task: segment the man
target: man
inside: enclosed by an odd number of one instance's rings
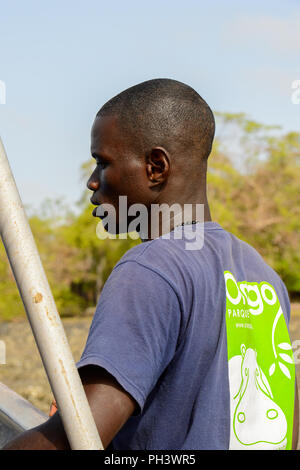
[[[114,449],[273,449],[296,448],[298,436],[298,400],[287,325],[291,314],[287,291],[281,280],[252,247],[239,240],[211,219],[206,190],[207,159],[211,151],[215,128],[213,114],[204,100],[189,86],[170,79],[157,79],[142,83],[124,91],[104,105],[97,115],[92,130],[91,151],[97,165],[88,182],[88,187],[93,193],[91,202],[97,206],[109,204],[116,210],[116,234],[124,224],[124,215],[120,212],[119,197],[126,196],[128,208],[140,203],[148,210],[147,235],[141,234],[143,243],[128,251],[116,265],[102,291],[84,352],[78,366],[84,386],[104,447],[112,444]],[[10,449],[66,449],[68,444],[58,412],[44,424],[23,434],[6,447]],[[151,210],[155,204],[178,205],[182,210],[184,226],[178,223],[178,214],[169,217],[170,227],[166,230],[163,221],[151,218]],[[200,245],[190,249],[187,244],[196,234]],[[132,215],[125,218],[127,231],[133,219]],[[188,218],[184,212],[185,204],[192,208]],[[198,207],[204,208],[200,221]]]

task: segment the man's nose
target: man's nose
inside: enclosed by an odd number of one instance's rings
[[[95,191],[99,189],[99,180],[96,176],[94,171],[87,182],[87,188],[92,191]]]

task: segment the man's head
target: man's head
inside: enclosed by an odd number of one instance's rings
[[[92,130],[91,152],[98,164],[88,182],[88,188],[95,192],[91,200],[94,204],[111,203],[118,210],[118,197],[124,195],[128,197],[128,205],[140,202],[149,208],[151,204],[174,203],[183,204],[206,198],[206,177],[207,159],[211,150],[215,128],[214,118],[211,109],[195,90],[180,82],[168,79],[154,79],[139,84],[124,91],[107,102],[97,114]]]

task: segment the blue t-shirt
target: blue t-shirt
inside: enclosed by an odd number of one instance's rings
[[[170,233],[170,239],[159,238],[138,245],[127,252],[114,268],[102,290],[82,357],[77,367],[93,364],[105,368],[138,403],[138,413],[132,416],[113,440],[113,445],[116,450],[143,449],[219,449],[270,446],[284,447],[290,440],[290,414],[293,402],[284,409],[274,394],[274,387],[281,379],[283,388],[288,377],[281,372],[277,356],[262,367],[260,335],[254,348],[253,332],[259,329],[254,322],[262,319],[263,306],[276,308],[277,315],[265,337],[269,334],[270,354],[278,347],[277,329],[285,330],[290,314],[289,298],[285,287],[278,275],[266,264],[256,250],[230,233],[214,222],[204,222],[204,247],[197,250],[186,250],[185,234],[203,228],[200,224],[177,227]],[[267,423],[258,422],[262,435],[253,421],[253,402]],[[284,355],[290,355],[289,333],[279,344],[286,345]],[[269,422],[276,425],[276,412],[278,425],[277,436],[271,436]],[[293,366],[282,361],[287,369],[293,379]],[[278,381],[270,385],[272,377]],[[281,305],[283,315],[278,314]],[[228,335],[234,335],[232,342]],[[267,420],[264,413],[269,413]]]

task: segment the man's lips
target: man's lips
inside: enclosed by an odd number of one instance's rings
[[[100,202],[93,200],[93,195],[90,199],[90,201],[93,205],[97,206],[93,209],[92,214],[95,218],[97,216],[96,213],[97,210],[100,205],[101,205]]]
[[[97,215],[97,211],[98,209],[101,205],[102,204],[97,204],[95,208],[93,209],[92,214],[94,217],[102,217],[99,215]]]
[[[93,209],[92,214],[94,217],[98,217],[102,220],[105,216],[103,213],[103,210],[101,214],[101,210],[100,212],[99,210],[100,213],[98,214],[97,215],[97,211],[102,204],[93,204],[97,206]]]

